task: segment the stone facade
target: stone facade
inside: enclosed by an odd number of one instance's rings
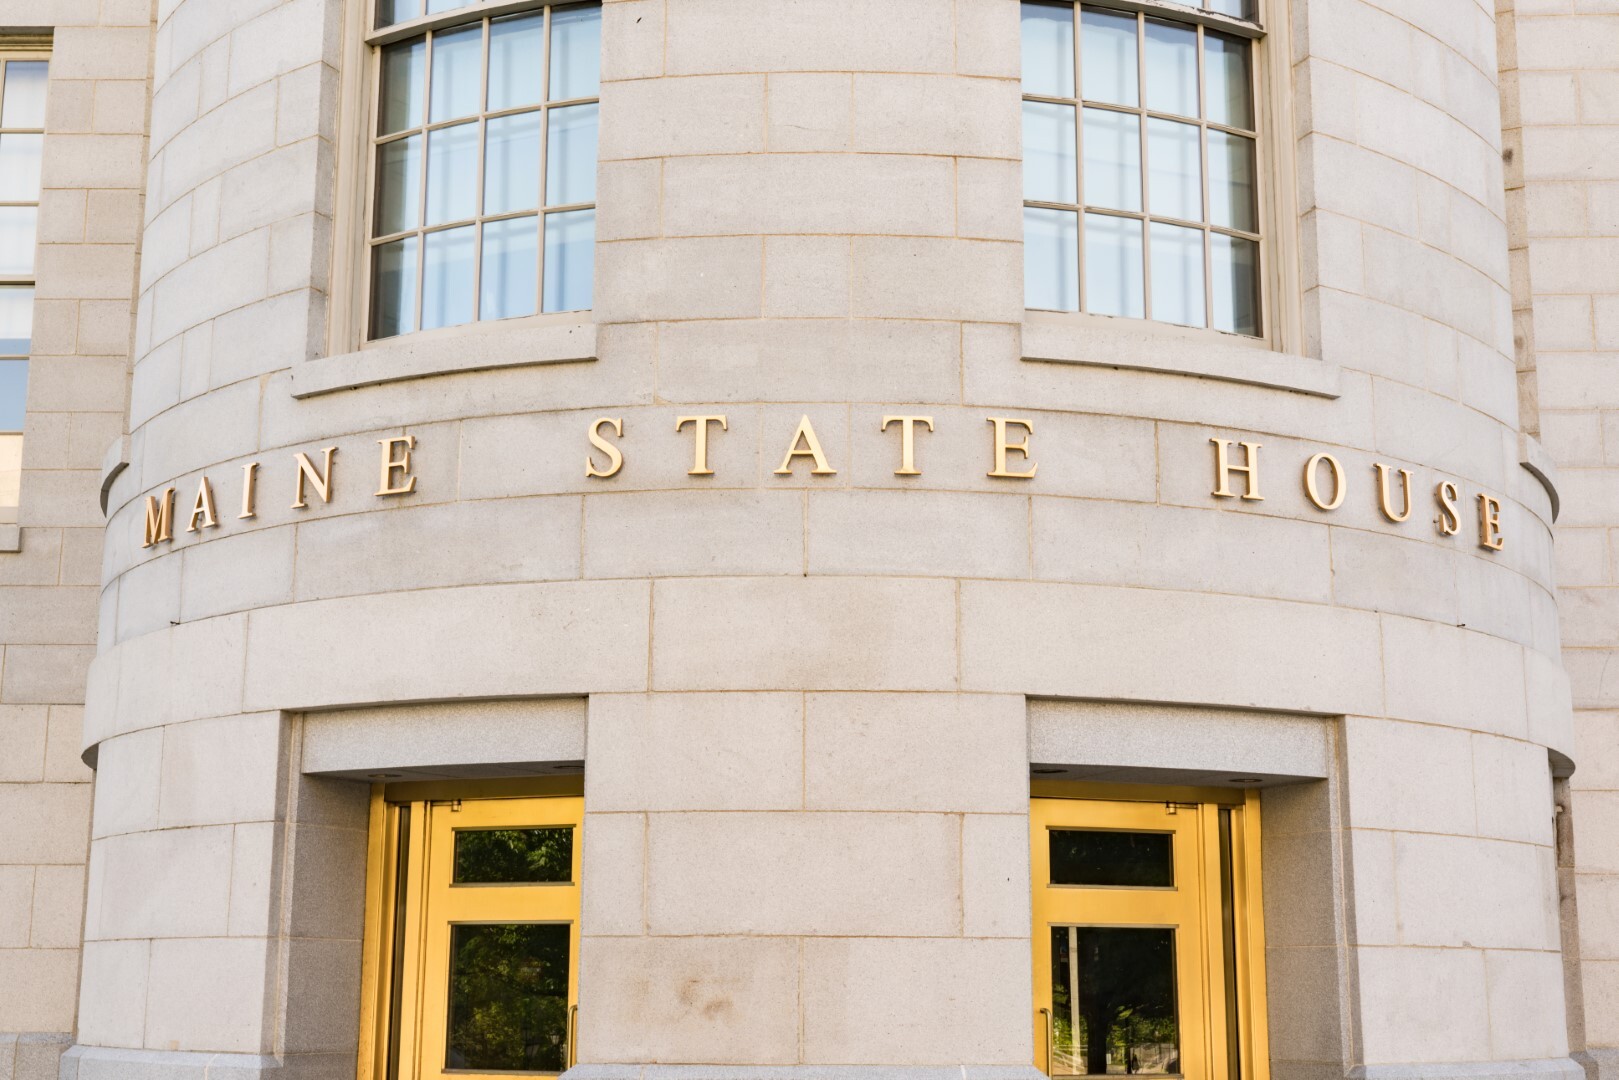
[[[1613,595],[1615,357],[1619,315],[1619,14],[1590,3],[1272,2],[1260,48],[1275,346],[1145,323],[1024,311],[1018,3],[1003,0],[605,0],[594,311],[407,335],[361,348],[353,317],[370,56],[360,0],[0,0],[0,23],[55,35],[18,551],[0,554],[0,870],[0,1079],[352,1075],[358,1042],[369,776],[517,776],[585,763],[579,1075],[607,1080],[692,1065],[942,1076],[939,1066],[1005,1078],[1031,1070],[1029,773],[1181,784],[1254,777],[1262,786],[1271,1070],[1279,1080],[1601,1074],[1619,1043],[1617,706],[1604,667],[1619,639]],[[1262,500],[1214,496],[1213,439],[1258,442]],[[1334,511],[1310,502],[1300,475],[1317,452],[1341,461],[1348,493]],[[378,496],[379,442],[411,436],[413,491]],[[1409,520],[1380,512],[1374,463],[1412,471]],[[172,488],[174,539],[143,546],[149,500]],[[885,417],[914,415],[918,475],[898,475],[901,433]],[[1498,500],[1503,549],[1479,545],[1479,497]],[[332,467],[329,500],[300,478],[295,454]],[[695,417],[725,416],[706,430],[711,474],[694,475]],[[1460,527],[1446,534],[1432,493],[1455,483]],[[199,485],[213,492],[219,524],[188,529]],[[827,463],[788,458],[807,417]],[[1010,418],[1007,474],[993,476],[995,417]]]

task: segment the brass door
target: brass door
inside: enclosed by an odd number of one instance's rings
[[[559,1073],[571,1065],[578,976],[581,797],[418,800],[385,805],[381,842],[384,855],[373,932],[381,941],[371,993],[373,1028],[371,1075],[382,1080],[409,1080]]]
[[[1257,805],[1167,801],[1161,795],[1154,799],[1035,798],[1030,802],[1036,1064],[1053,1077],[1184,1077],[1188,1080],[1256,1080],[1267,1072],[1262,1061],[1263,1020],[1243,1000],[1253,997],[1251,959],[1259,928],[1249,923],[1248,898],[1257,895],[1257,866],[1244,856],[1245,825],[1257,825]]]

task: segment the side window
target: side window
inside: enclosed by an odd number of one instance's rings
[[[369,224],[369,339],[479,321],[587,309],[592,303],[600,41],[600,5],[547,6],[496,17],[430,0],[424,16],[420,0],[379,0],[377,28],[370,37],[377,55],[375,108],[372,119]],[[401,27],[417,32],[399,38]]]
[[[1079,311],[1194,326],[1253,336],[1264,334],[1254,41],[1261,31],[1246,0],[1207,0],[1195,18],[1178,5],[1173,16],[1072,2],[1022,3],[1026,306],[1032,309]]]
[[[0,524],[15,524],[19,494],[24,415],[34,292],[36,226],[39,202],[48,61],[43,53],[0,53]]]

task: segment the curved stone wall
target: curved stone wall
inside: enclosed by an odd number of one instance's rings
[[[546,326],[442,331],[500,366],[314,393],[298,381],[325,364],[381,372],[412,361],[409,340],[341,361],[325,355],[343,28],[336,0],[234,7],[184,0],[163,16],[129,463],[112,486],[101,622],[84,738],[99,767],[80,1034],[81,1060],[136,1061],[144,1051],[244,1054],[243,1065],[352,1060],[364,786],[303,776],[305,713],[483,699],[587,698],[583,1062],[1028,1065],[1027,698],[1175,705],[1189,729],[1239,710],[1317,719],[1334,750],[1321,771],[1276,779],[1330,778],[1330,822],[1286,831],[1278,794],[1277,888],[1311,891],[1321,927],[1272,927],[1274,1068],[1416,1069],[1460,1063],[1566,1064],[1547,760],[1573,753],[1551,575],[1550,490],[1519,464],[1492,16],[1467,2],[1399,16],[1353,0],[1296,0],[1265,47],[1268,78],[1293,82],[1267,121],[1297,133],[1274,205],[1299,208],[1271,250],[1297,263],[1302,355],[1271,356],[1220,337],[1099,319],[1028,321],[1022,306],[1018,6],[1008,0],[610,0],[605,4],[594,359],[544,364]],[[1258,443],[1261,501],[1216,496],[1215,440]],[[1321,452],[1342,463],[1347,495],[1331,512],[1308,500],[1304,463]],[[1379,509],[1374,463],[1412,471],[1412,513],[1397,523]],[[293,508],[301,453],[319,474],[331,446],[331,499]],[[173,540],[142,547],[148,500],[174,488]],[[1502,550],[1479,546],[1478,496],[1498,499]],[[901,433],[886,417],[915,416],[916,475],[900,475]],[[412,492],[374,495],[407,474],[381,466],[410,436]],[[709,475],[694,475],[694,416],[725,416],[707,430]],[[1434,488],[1457,485],[1458,532],[1442,535]],[[807,417],[825,460],[783,460]],[[219,525],[185,529],[205,476]],[[1006,418],[1007,473],[995,477],[995,417]],[[241,520],[244,468],[256,464],[254,516]],[[1287,1012],[1320,992],[1319,1018]]]

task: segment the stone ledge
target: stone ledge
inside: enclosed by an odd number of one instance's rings
[[[337,1080],[354,1076],[354,1052],[343,1054],[296,1054],[279,1056],[205,1051],[170,1051],[73,1045],[62,1054],[57,1080],[255,1080],[273,1077],[277,1080]]]
[[[583,319],[572,313],[563,321],[547,315],[506,323],[484,323],[409,334],[375,343],[355,352],[305,361],[292,367],[291,396],[301,399],[348,389],[445,374],[597,359],[597,327],[586,312]]]
[[[20,526],[16,524],[0,524],[0,553],[16,553],[21,551],[21,535]]]
[[[1046,1075],[1031,1065],[809,1065],[783,1066],[638,1064],[581,1064],[562,1073],[561,1080],[1047,1080]]]
[[[1579,1063],[1566,1056],[1554,1058],[1493,1061],[1363,1065],[1349,1068],[1345,1071],[1346,1080],[1554,1080],[1585,1080],[1585,1071]]]
[[[1324,360],[1273,351],[1262,342],[1220,332],[1102,316],[1030,312],[1022,324],[1022,354],[1023,360],[1160,372],[1261,386],[1328,398],[1339,397],[1340,367]]]
[[[1560,512],[1560,496],[1557,485],[1557,473],[1555,463],[1536,437],[1521,432],[1518,437],[1519,463],[1526,470],[1540,483],[1547,493],[1550,502],[1552,523],[1554,524]]]
[[[108,515],[108,506],[111,487],[120,475],[130,464],[131,439],[128,434],[121,436],[109,445],[102,458],[99,493],[100,507],[104,517]]]

